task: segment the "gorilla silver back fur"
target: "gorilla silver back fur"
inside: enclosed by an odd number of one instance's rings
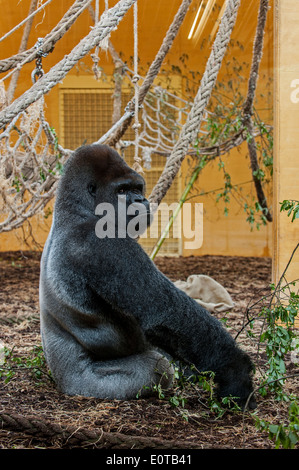
[[[41,336],[46,359],[59,389],[66,394],[90,396],[103,398],[132,399],[139,393],[146,395],[158,384],[165,388],[170,387],[173,381],[173,368],[165,355],[188,365],[193,364],[200,371],[214,371],[219,397],[228,396],[238,397],[243,407],[253,389],[251,376],[252,364],[247,354],[241,350],[219,321],[179,289],[157,269],[137,241],[131,238],[98,238],[94,232],[98,218],[95,214],[95,207],[102,202],[108,202],[116,207],[117,195],[125,190],[128,202],[138,200],[145,204],[143,178],[131,169],[115,151],[106,146],[93,145],[79,148],[68,160],[58,188],[52,226],[42,255],[40,283]],[[256,406],[253,396],[250,401],[250,407]]]

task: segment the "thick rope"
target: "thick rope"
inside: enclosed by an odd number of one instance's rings
[[[67,427],[38,418],[31,416],[24,416],[19,414],[6,412],[0,412],[0,419],[3,429],[7,429],[31,435],[35,435],[39,438],[44,439],[46,438],[55,439],[59,438],[63,440],[63,446],[73,446],[85,444],[95,444],[97,448],[127,448],[142,449],[146,448],[165,449],[169,449],[200,448],[194,443],[183,441],[169,440],[153,437],[148,437],[129,435],[115,432],[106,432],[101,429],[94,429],[80,428],[73,426]]]
[[[261,180],[258,176],[259,165],[257,155],[257,149],[256,142],[254,138],[254,126],[252,118],[253,112],[253,104],[257,83],[260,63],[262,57],[264,33],[268,10],[269,8],[269,0],[261,0],[260,3],[256,33],[253,50],[253,57],[251,66],[250,77],[248,83],[248,93],[243,108],[243,124],[251,138],[247,138],[247,143],[251,166],[252,174],[257,196],[260,206],[261,206],[268,221],[272,222],[272,215],[269,210],[266,197],[263,189]]]
[[[10,31],[0,38],[0,42],[2,42],[3,41],[17,30],[24,24],[28,21],[32,19],[38,12],[45,8],[48,4],[52,2],[52,0],[49,0],[43,4],[36,10],[32,12],[30,12],[28,16],[17,25],[13,28]]]
[[[35,103],[24,112],[20,114],[20,121],[18,125],[19,136],[12,148],[10,138],[10,134],[16,123],[18,116],[11,121],[4,132],[0,136],[1,146],[0,165],[1,169],[0,200],[2,207],[6,207],[6,218],[0,222],[0,232],[7,231],[20,227],[26,221],[43,209],[55,194],[57,183],[60,177],[57,165],[63,164],[69,153],[57,143],[49,125],[45,119],[44,112],[44,96],[39,101]],[[34,126],[37,122],[39,123],[37,130]],[[42,151],[39,145],[42,140]],[[46,143],[43,142],[46,137]]]
[[[140,122],[139,121],[139,87],[138,82],[140,78],[138,74],[138,6],[137,1],[134,5],[134,75],[132,81],[134,85],[134,103],[135,107],[134,112],[134,117],[135,121],[133,127],[135,135],[135,148],[133,169],[138,172],[142,172],[142,168],[140,164],[141,159],[138,155],[139,145],[138,146]]]
[[[86,37],[72,50],[70,54],[66,56],[47,73],[41,78],[28,90],[0,113],[0,129],[2,128],[21,112],[27,108],[31,104],[36,101],[51,90],[58,82],[62,80],[75,64],[108,35],[118,24],[136,0],[120,0],[113,8],[109,9],[107,13],[103,13],[100,20]]]
[[[61,39],[63,36],[69,29],[78,17],[91,2],[93,0],[76,0],[59,22],[51,32],[45,36],[43,43],[43,52],[48,53],[52,50],[57,41]],[[0,60],[0,73],[3,73],[13,68],[17,67],[19,68],[23,65],[35,59],[38,52],[34,46],[32,48],[24,52],[17,54],[6,59]],[[1,80],[10,77],[8,75]]]
[[[182,129],[180,136],[170,156],[160,177],[149,198],[150,202],[159,205],[161,201],[167,192],[176,176],[185,157],[188,152],[189,146],[196,138],[203,116],[204,111],[208,103],[218,75],[230,38],[236,20],[238,9],[240,4],[240,0],[227,0],[226,6],[213,46],[201,83],[192,107],[185,124]]]
[[[162,44],[154,60],[151,65],[143,82],[139,89],[138,104],[140,107],[155,78],[158,74],[166,55],[170,49],[189,8],[190,4],[192,0],[183,0],[173,21],[167,32]],[[128,102],[126,111],[125,120],[121,118],[121,122],[119,122],[117,131],[111,135],[111,132],[107,133],[109,137],[104,141],[108,145],[115,146],[116,144],[121,138],[131,123],[134,115],[134,103]],[[100,138],[102,144],[104,142],[102,138]]]
[[[216,158],[222,155],[226,154],[235,147],[239,147],[244,142],[245,142],[248,136],[247,133],[247,129],[243,128],[237,132],[226,140],[220,143],[211,146],[203,147],[197,147],[195,151],[195,149],[191,149],[188,151],[188,155],[196,157],[201,156],[206,156],[208,161]],[[163,156],[169,158],[171,152],[155,150],[155,154]],[[257,129],[255,129],[253,135],[255,137],[260,136],[261,132]]]
[[[32,25],[34,18],[34,16],[30,16],[30,14],[34,12],[37,8],[38,0],[31,0],[30,8],[29,9],[29,13],[30,19],[26,22],[23,33],[21,43],[19,49],[19,53],[21,53],[25,51],[26,50],[29,37]],[[11,79],[7,93],[7,98],[9,104],[13,100],[14,95],[18,80],[20,72],[20,68],[17,68],[14,72]]]
[[[101,76],[101,73],[99,68],[98,65],[100,59],[99,58],[99,50],[100,48],[98,44],[95,49],[95,51],[91,56],[92,59],[94,63],[92,70],[93,70],[94,74],[96,80],[99,80]],[[97,24],[99,20],[99,0],[95,0],[95,6],[94,19],[94,23]]]

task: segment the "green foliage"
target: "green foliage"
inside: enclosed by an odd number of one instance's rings
[[[234,58],[224,64],[227,72],[215,86],[207,110],[207,114],[202,126],[203,132],[199,136],[197,147],[211,147],[223,144],[242,132],[250,140],[251,136],[244,127],[243,120],[243,106],[245,98],[244,93],[247,89],[247,77],[249,64]],[[206,163],[213,161],[217,158],[219,171],[223,172],[224,185],[220,190],[208,191],[215,194],[216,203],[222,202],[224,206],[223,210],[225,215],[229,215],[229,207],[232,200],[236,201],[244,211],[251,230],[258,229],[267,224],[267,210],[258,203],[254,188],[252,184],[253,178],[249,181],[235,184],[229,169],[219,154],[218,156],[207,159]],[[273,128],[262,121],[256,108],[254,108],[254,113],[252,117],[254,126],[260,133],[255,139],[259,168],[251,175],[261,181],[264,190],[272,184],[273,166]],[[190,77],[186,81],[192,99],[192,90]],[[184,67],[186,67],[187,57],[183,56],[181,60]],[[242,50],[242,44],[230,42],[233,47],[237,46]],[[270,87],[271,78],[266,85],[269,90],[269,99],[271,94]],[[245,185],[250,185],[250,189],[245,194]],[[257,105],[258,96],[255,101]]]
[[[266,208],[262,208],[258,201],[257,201],[250,205],[246,202],[244,204],[244,211],[246,212],[247,216],[246,220],[250,225],[250,229],[251,231],[254,229],[254,225],[257,230],[259,230],[261,225],[265,225],[267,224],[266,213],[267,209]]]
[[[287,211],[287,215],[289,216],[293,215],[291,220],[293,223],[295,219],[298,218],[299,218],[299,201],[295,200],[285,200],[279,204],[281,204],[280,212],[281,211]]]
[[[61,175],[63,172],[63,165],[60,160],[62,156],[59,150],[59,143],[55,128],[53,128],[53,127],[49,129],[54,139],[54,148],[56,160],[56,163],[55,168],[59,175]],[[53,173],[55,176],[56,172],[52,170],[51,170],[50,173]]]
[[[299,442],[299,407],[297,399],[293,399],[290,403],[288,409],[288,423],[273,424],[267,421],[259,419],[254,413],[256,421],[255,424],[257,429],[268,432],[269,439],[274,441],[276,450],[281,447],[285,449],[294,449],[296,444]]]
[[[51,208],[50,207],[46,207],[48,208],[45,208],[44,213],[44,218],[47,219],[53,214],[53,212]]]
[[[287,299],[272,306],[263,308],[261,313],[265,318],[267,327],[260,337],[260,342],[265,344],[267,357],[268,359],[267,364],[268,368],[265,375],[265,378],[261,385],[260,392],[262,396],[267,395],[267,390],[274,393],[277,400],[284,400],[288,401],[288,398],[284,391],[284,377],[286,370],[285,360],[286,354],[294,350],[294,341],[296,338],[296,333],[294,329],[294,323],[299,311],[299,294],[289,290]],[[289,289],[289,285],[280,290],[284,293]],[[273,285],[271,287],[273,291],[277,288]]]
[[[176,368],[176,375],[175,375],[177,387],[175,390],[175,394],[169,398],[170,405],[179,408],[184,419],[188,420],[188,414],[187,410],[182,410],[188,402],[186,395],[189,397],[195,392],[204,402],[206,407],[213,416],[217,419],[221,418],[225,413],[235,411],[240,411],[240,408],[235,401],[236,397],[224,397],[220,402],[217,398],[215,392],[214,372],[210,371],[200,372],[196,370],[195,366],[191,365],[190,368],[192,373],[186,375],[183,370]]]
[[[5,379],[5,383],[9,382],[13,377],[17,371],[22,370],[29,370],[37,385],[39,385],[43,377],[52,380],[50,372],[48,371],[43,351],[41,346],[35,346],[29,353],[27,356],[17,356],[13,354],[13,350],[14,349],[10,350],[4,346],[4,362],[0,366],[0,377],[3,377]]]
[[[18,178],[16,177],[15,177],[12,182],[12,185],[16,190],[17,193],[18,191],[19,193],[21,184]]]
[[[207,396],[207,404],[209,409],[217,418],[221,418],[227,411],[239,411],[241,410],[239,406],[236,402],[236,397],[228,396],[230,397],[223,397],[220,402],[216,397],[215,394],[214,372],[208,371],[206,372],[202,372],[198,374],[192,376],[191,379],[196,385],[196,383],[206,392]]]
[[[210,371],[200,372],[191,364],[189,372],[187,375],[182,368],[173,364],[174,368],[175,379],[174,386],[171,391],[167,390],[168,391],[163,390],[160,384],[155,384],[152,390],[160,400],[167,400],[170,405],[175,408],[184,420],[188,421],[189,417],[189,413],[187,407],[188,402],[195,394],[197,398],[200,397],[200,401],[204,402],[204,408],[210,412],[216,420],[224,416],[228,411],[233,412],[242,411],[236,402],[236,397],[224,397],[220,402],[217,398],[215,392],[214,373]],[[142,397],[142,393],[138,393],[136,398]],[[149,387],[144,387],[144,389],[149,390]]]

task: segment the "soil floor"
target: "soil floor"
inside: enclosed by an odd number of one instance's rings
[[[155,395],[149,398],[129,401],[105,400],[80,397],[70,397],[59,393],[50,377],[42,356],[39,325],[39,303],[38,298],[40,253],[0,253],[0,342],[11,352],[2,366],[0,382],[0,448],[5,449],[122,448],[197,449],[274,449],[274,444],[268,437],[267,432],[258,430],[255,425],[255,418],[249,413],[227,410],[220,416],[208,407],[208,395],[201,387],[185,384],[183,388],[177,383],[172,390],[165,392],[164,396]],[[263,328],[263,320],[254,323],[254,337],[247,336],[248,327],[242,329],[248,317],[252,318],[258,314],[263,303],[267,302],[271,277],[271,260],[266,258],[253,258],[210,256],[198,257],[157,257],[156,262],[158,268],[172,280],[186,280],[190,274],[205,274],[212,277],[227,289],[235,303],[234,309],[225,314],[226,326],[234,337],[238,334],[237,340],[241,347],[248,351],[256,366],[254,381],[256,387],[266,369],[266,356],[262,346],[258,346],[258,340]],[[257,417],[275,424],[288,423],[287,403],[277,401],[270,395],[264,397],[257,393]],[[298,393],[298,378],[292,376],[297,367],[290,358],[286,361],[289,378],[285,386],[288,393]]]

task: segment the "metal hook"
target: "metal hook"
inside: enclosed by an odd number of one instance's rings
[[[44,74],[44,72],[42,68],[35,68],[32,73],[31,76],[31,77],[33,84],[36,83],[37,79],[42,77]]]

